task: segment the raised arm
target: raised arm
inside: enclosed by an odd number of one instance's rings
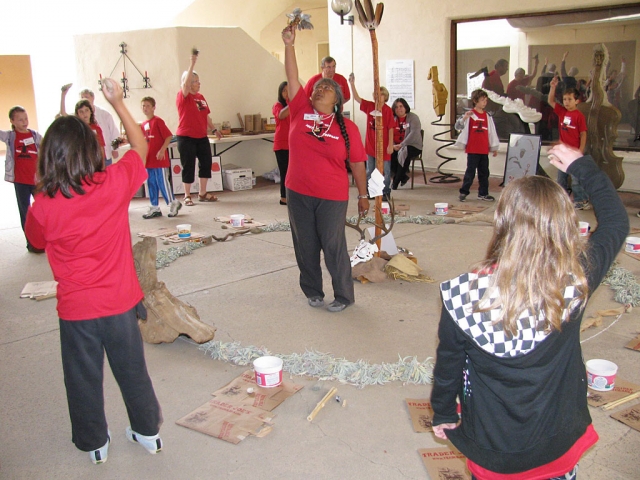
[[[65,103],[66,103],[66,96],[72,84],[68,84],[64,85],[61,88],[60,109],[59,113],[56,116],[56,118],[67,115]]]
[[[362,99],[361,98],[358,93],[355,84],[355,75],[351,72],[348,79],[353,95],[353,97],[356,102],[360,104]]]
[[[185,75],[182,81],[181,88],[183,96],[186,97],[189,93],[194,69],[198,56],[197,54],[192,54],[190,57],[190,65],[187,71],[187,75]]]
[[[123,92],[121,87],[118,82],[109,78],[103,79],[103,86],[102,91],[106,99],[112,106],[118,115],[123,124],[128,139],[132,150],[136,151],[142,159],[146,158],[148,148],[146,140],[139,126],[130,113],[123,101]]]
[[[297,63],[294,45],[296,36],[295,27],[289,24],[282,32],[282,37],[285,48],[285,71],[287,76],[289,97],[290,99],[294,98],[301,87],[299,80]]]
[[[550,106],[551,108],[555,108],[556,102],[555,103],[555,98],[556,88],[559,82],[558,76],[554,76],[550,83],[550,90],[548,94],[548,97],[547,102]]]

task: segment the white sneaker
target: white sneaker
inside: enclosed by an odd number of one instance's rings
[[[175,199],[170,203],[170,212],[167,217],[175,217],[177,216],[179,211],[182,207],[182,204],[179,200]]]
[[[108,436],[106,444],[100,448],[96,450],[88,452],[92,463],[98,465],[106,462],[108,457],[108,450],[110,442],[110,431],[108,431]]]
[[[138,433],[132,430],[129,425],[126,429],[126,435],[129,441],[133,443],[137,443],[144,447],[150,454],[155,454],[162,450],[162,441],[159,434],[152,436],[145,436]]]

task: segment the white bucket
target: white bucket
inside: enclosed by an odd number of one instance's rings
[[[579,235],[582,236],[587,236],[589,232],[589,224],[588,222],[580,221],[579,224]]]
[[[381,205],[381,213],[384,214],[390,214],[390,206],[388,202],[382,202]]]
[[[447,215],[448,213],[448,203],[435,203],[435,211],[436,215]]]
[[[189,238],[191,235],[191,224],[179,224],[181,225],[177,225],[178,235],[179,238]]]
[[[610,361],[602,359],[593,359],[586,362],[586,366],[588,387],[598,391],[609,391],[613,390],[618,366],[614,363]]]
[[[253,363],[255,372],[255,379],[258,386],[269,388],[279,386],[282,382],[283,360],[274,356],[265,356],[257,358]]]
[[[627,237],[626,240],[625,250],[626,252],[635,253],[640,253],[640,237]]]
[[[230,216],[230,220],[231,226],[236,227],[240,227],[244,226],[244,223],[245,215],[241,214],[234,214]]]

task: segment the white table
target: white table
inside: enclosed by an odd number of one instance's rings
[[[209,141],[213,147],[213,156],[219,156],[239,144],[245,141],[258,140],[264,140],[273,143],[274,133],[261,133],[259,134],[232,134],[219,139],[214,135],[208,135]],[[226,147],[222,150],[219,150],[219,145]],[[229,144],[228,146],[223,144]]]

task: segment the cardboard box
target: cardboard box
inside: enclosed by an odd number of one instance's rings
[[[232,164],[228,164],[224,166],[222,173],[223,181],[223,188],[227,190],[234,191],[247,190],[252,189],[252,170],[249,168],[241,167]]]
[[[223,191],[223,186],[221,168],[221,161],[219,156],[214,156],[212,163],[212,175],[207,184],[207,192]],[[182,181],[182,166],[179,159],[171,159],[171,168],[172,182],[174,194],[184,194],[184,187]],[[191,189],[192,193],[199,192],[199,181],[197,163],[196,168],[194,182]]]

